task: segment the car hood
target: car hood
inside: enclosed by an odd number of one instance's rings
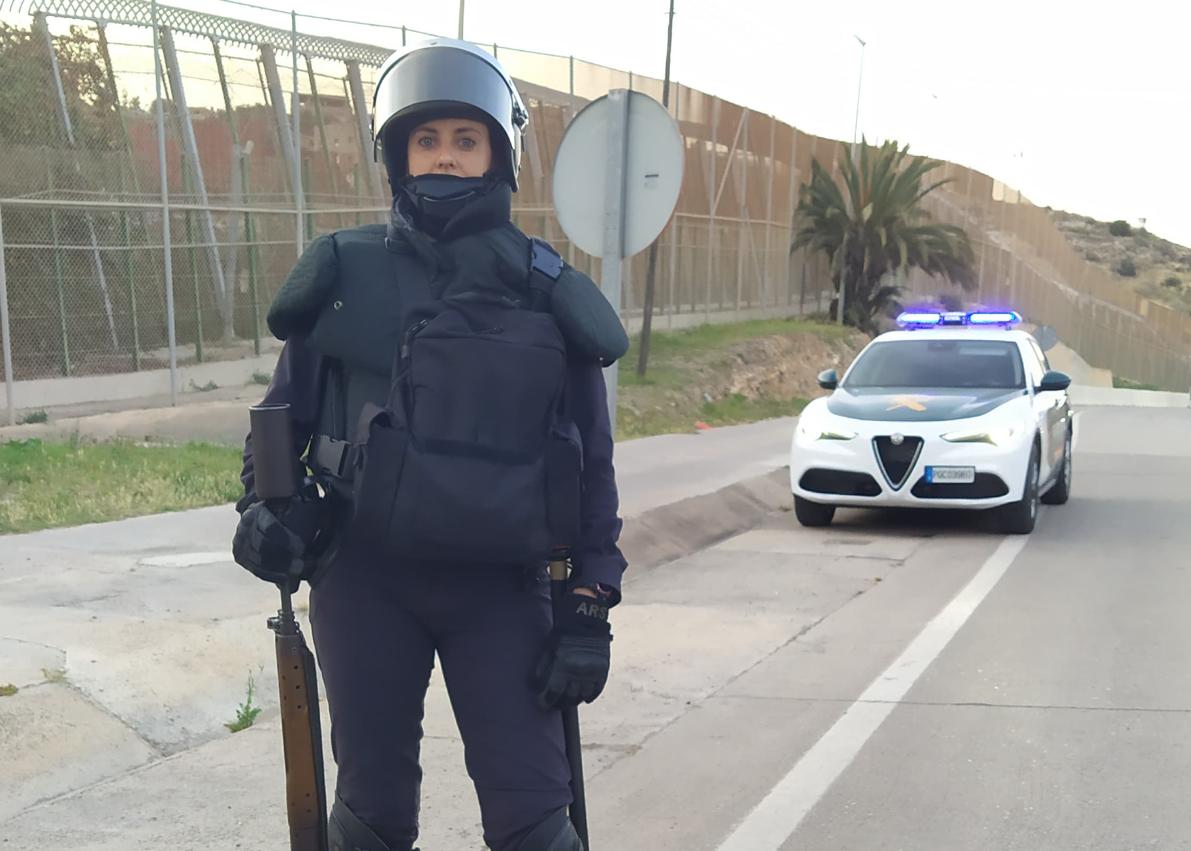
[[[981,416],[1010,401],[1026,394],[1025,389],[942,388],[938,389],[908,388],[839,388],[827,400],[827,408],[833,415],[860,420],[902,421],[909,422],[955,420]]]

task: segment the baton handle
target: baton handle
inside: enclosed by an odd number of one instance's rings
[[[561,708],[566,753],[570,769],[572,798],[569,812],[572,823],[583,844],[584,849],[590,850],[588,830],[580,729],[577,706],[567,706]],[[552,601],[556,620],[565,596],[569,569],[568,561],[564,558],[556,558],[549,563]]]

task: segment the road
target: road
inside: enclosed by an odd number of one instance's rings
[[[811,572],[874,585],[833,608],[823,599],[825,616],[783,640],[593,782],[603,848],[838,851],[842,849],[1171,849],[1191,847],[1191,808],[1185,806],[1191,769],[1191,621],[1186,614],[1191,598],[1191,412],[1103,408],[1080,413],[1073,498],[1067,506],[1048,508],[1032,537],[1015,540],[977,531],[968,515],[844,512],[829,531],[797,530],[785,518],[687,561],[721,559],[724,576],[717,583],[683,565],[641,583],[690,584],[721,609],[718,629],[725,632],[781,601],[785,610],[814,605],[803,580]],[[1004,572],[970,612],[948,611],[954,636],[930,658],[907,659],[902,655],[956,595],[989,567]],[[896,663],[921,669],[902,697],[888,702],[878,697],[902,676]]]
[[[775,851],[1143,849],[1191,849],[1191,670],[1183,661],[1191,632],[1184,610],[1191,600],[1191,410],[1091,408],[1079,413],[1073,498],[1067,506],[1048,508],[1029,538],[1004,538],[972,514],[841,511],[830,529],[802,530],[789,512],[777,513],[756,529],[669,564],[629,574],[624,603],[614,613],[614,673],[604,698],[583,710],[593,846],[598,851]],[[133,666],[151,665],[156,648],[131,648],[113,658],[126,669],[127,690],[105,683],[119,758],[90,785],[0,814],[0,849],[180,849],[281,848],[284,825],[277,717],[272,711],[243,733],[166,738],[164,731],[197,730],[201,719],[231,717],[234,689],[198,713],[182,681],[149,700]],[[421,842],[424,851],[473,851],[480,848],[477,813],[445,693],[435,682],[428,697]],[[197,567],[187,593],[134,600],[141,609],[206,613],[207,597],[238,575],[227,562]],[[258,614],[269,601],[243,587],[242,616],[221,626],[220,647],[269,644]],[[31,718],[54,692],[68,689],[89,699],[85,644],[66,652],[67,683],[46,683],[22,691]],[[91,606],[104,626],[107,585],[58,606]],[[40,754],[67,732],[36,743],[0,736],[0,746]],[[16,570],[7,594],[32,593],[36,580]],[[195,513],[196,530],[211,520]]]

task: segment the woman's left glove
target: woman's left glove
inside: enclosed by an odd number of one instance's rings
[[[611,637],[607,601],[571,592],[567,594],[557,615],[555,625],[536,667],[533,682],[540,704],[547,709],[592,702],[600,695],[607,681],[610,665]]]
[[[234,560],[262,580],[285,586],[293,593],[302,579],[309,579],[318,563],[318,557],[325,548],[325,540],[328,536],[328,507],[324,501],[309,489],[278,506],[257,502],[248,507],[242,514],[233,538],[232,549]]]

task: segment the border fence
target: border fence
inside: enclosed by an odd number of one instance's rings
[[[124,373],[261,353],[264,310],[305,243],[319,233],[385,218],[388,200],[384,173],[371,157],[369,110],[376,71],[392,50],[427,33],[280,11],[223,0],[229,15],[216,15],[136,0],[10,0],[0,5],[0,319],[8,399],[17,381]],[[840,145],[720,98],[672,82],[670,107],[685,140],[685,175],[677,211],[659,240],[655,328],[761,315],[827,311],[831,287],[824,258],[788,252],[799,186],[810,177],[812,158],[836,171]],[[978,254],[979,299],[1014,304],[1035,321],[1050,325],[1090,363],[1163,388],[1186,389],[1191,370],[1191,317],[1141,298],[1073,252],[1043,210],[987,175],[947,163],[951,183],[928,200],[934,217],[966,227]],[[615,88],[635,89],[661,100],[662,81],[567,57],[493,45],[488,46],[517,81],[532,115],[514,213],[519,227],[550,240],[571,263],[599,280],[599,261],[568,244],[550,203],[552,162],[567,124],[585,104]],[[646,270],[645,253],[626,263],[621,310],[630,326],[640,314]],[[915,291],[938,291],[940,283],[913,281]]]

